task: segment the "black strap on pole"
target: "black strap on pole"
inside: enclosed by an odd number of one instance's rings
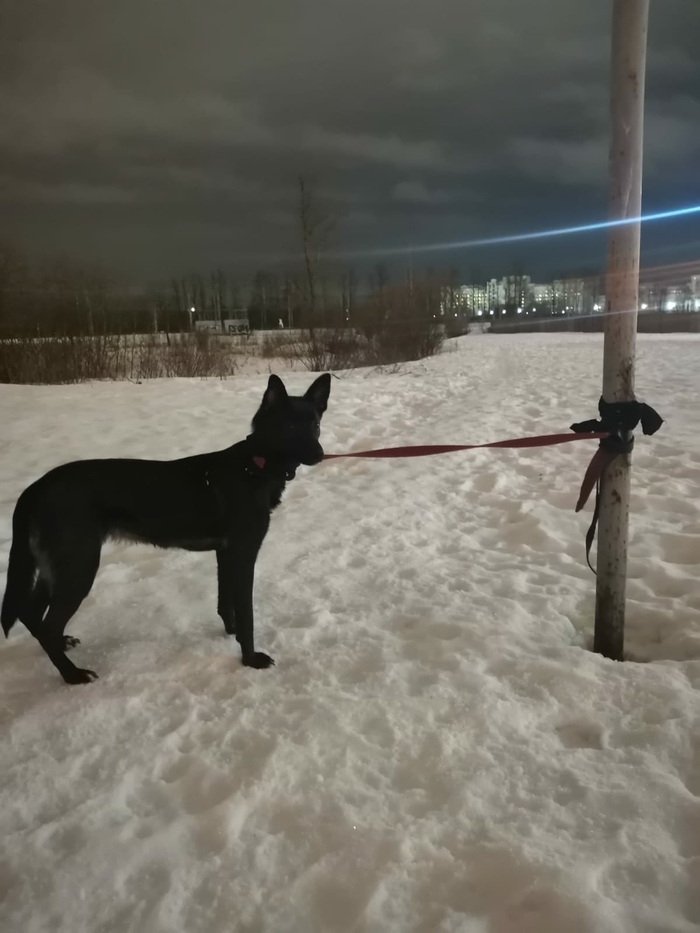
[[[642,433],[647,436],[656,433],[664,422],[661,416],[650,406],[637,400],[609,403],[601,397],[598,406],[600,418],[570,425],[574,433],[607,433],[606,437],[601,439],[599,449],[594,456],[584,478],[576,508],[577,512],[582,510],[595,484],[596,494],[594,510],[591,523],[586,534],[586,558],[589,568],[596,574],[590,560],[590,553],[595,536],[599,516],[600,494],[600,482],[603,474],[612,461],[620,454],[630,454],[634,445],[633,431],[641,421]]]

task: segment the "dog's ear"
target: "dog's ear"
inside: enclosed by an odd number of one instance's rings
[[[288,394],[282,381],[277,375],[272,374],[269,379],[267,388],[264,394],[261,405],[260,411],[266,411],[284,401],[288,398]]]
[[[305,393],[304,398],[312,402],[320,414],[324,413],[326,409],[331,386],[331,377],[329,373],[325,373],[317,378]]]

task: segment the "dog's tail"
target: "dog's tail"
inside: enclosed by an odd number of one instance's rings
[[[6,588],[0,613],[0,623],[6,636],[19,617],[26,600],[31,592],[33,582],[36,570],[36,563],[29,544],[29,536],[26,528],[22,528],[23,523],[17,520],[17,513],[15,517],[12,543],[10,551]]]

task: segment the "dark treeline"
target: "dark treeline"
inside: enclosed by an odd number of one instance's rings
[[[179,333],[195,329],[198,321],[220,322],[223,331],[225,320],[247,318],[253,330],[328,328],[355,328],[370,336],[388,327],[401,330],[416,324],[450,323],[452,328],[463,322],[465,312],[458,300],[456,271],[443,272],[429,269],[419,275],[408,272],[395,282],[381,263],[363,277],[352,269],[331,270],[316,263],[295,274],[258,270],[249,281],[234,281],[220,269],[181,276],[157,288],[127,289],[106,273],[66,259],[41,263],[33,262],[10,242],[0,240],[0,335],[6,337],[78,334]]]

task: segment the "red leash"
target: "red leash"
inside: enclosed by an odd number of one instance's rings
[[[504,448],[517,449],[553,446],[577,441],[592,440],[603,440],[610,437],[610,432],[591,432],[590,433],[556,434],[519,438],[477,445],[434,445],[408,446],[361,451],[342,454],[324,454],[324,460],[347,458],[391,458],[420,457],[466,450],[493,448]],[[597,489],[602,475],[608,465],[619,454],[600,447],[594,456],[585,474],[576,506],[576,513],[582,509],[594,487]],[[590,560],[590,552],[598,519],[599,497],[596,493],[596,503],[592,520],[586,536],[586,557],[589,567],[593,570]]]
[[[434,445],[397,447],[341,454],[330,454],[323,456],[326,460],[344,458],[390,458],[427,456],[465,450],[492,448],[511,448],[515,449],[543,447],[596,438],[601,442],[586,471],[581,487],[575,511],[579,512],[585,505],[592,491],[596,488],[596,498],[592,520],[586,536],[586,557],[589,567],[596,573],[590,562],[590,553],[598,521],[600,504],[600,483],[604,473],[617,456],[630,454],[633,443],[632,432],[640,421],[644,435],[653,435],[661,426],[664,419],[649,405],[634,400],[610,403],[601,398],[598,407],[601,420],[592,420],[572,425],[573,434],[558,434],[521,438],[477,445]]]
[[[324,460],[328,460],[344,458],[395,458],[428,456],[466,450],[490,448],[508,448],[517,449],[553,446],[571,442],[605,438],[609,436],[608,432],[602,433],[572,434],[557,434],[519,438],[483,444],[467,445],[435,445],[407,446],[352,452],[344,454],[324,454]]]
[[[361,451],[342,454],[325,454],[324,461],[343,458],[389,458],[420,457],[466,450],[493,448],[506,448],[517,449],[553,446],[571,442],[597,439],[601,441],[612,436],[609,432],[592,432],[588,433],[558,434],[519,438],[477,445],[434,445],[408,446]],[[620,452],[608,450],[601,446],[594,456],[585,474],[575,512],[581,511],[587,501],[594,487],[598,490],[598,485],[605,469]],[[596,492],[596,502],[593,517],[586,536],[586,557],[589,567],[595,572],[590,562],[590,552],[597,524],[599,508],[599,496]]]

